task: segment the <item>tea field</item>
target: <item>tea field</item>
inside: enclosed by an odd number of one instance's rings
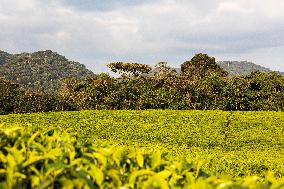
[[[115,146],[111,147],[100,147],[94,143],[83,143],[67,132],[50,130],[33,132],[31,128],[18,127],[4,128],[0,127],[0,189],[28,189],[32,188],[49,189],[57,188],[68,189],[96,189],[100,188],[139,189],[181,189],[185,188],[192,189],[282,189],[284,186],[284,178],[279,178],[272,172],[268,172],[264,177],[256,176],[247,176],[240,178],[219,177],[203,171],[201,162],[196,163],[189,158],[183,158],[177,161],[167,158],[158,150],[150,154],[144,153],[137,149],[130,149]]]
[[[95,110],[93,111],[61,112],[26,114],[13,114],[0,116],[0,124],[2,128],[8,128],[20,127],[28,130],[44,132],[53,129],[59,131],[67,131],[76,137],[77,141],[84,143],[91,143],[101,147],[108,145],[120,147],[122,146],[131,149],[138,149],[144,153],[154,153],[158,151],[166,153],[165,157],[174,161],[184,157],[203,164],[202,169],[211,174],[224,176],[241,177],[251,175],[256,175],[263,176],[269,171],[273,171],[278,178],[284,175],[284,113],[280,112],[236,112],[214,111],[185,111],[163,110],[145,110],[141,111],[127,110],[114,111],[108,110]]]

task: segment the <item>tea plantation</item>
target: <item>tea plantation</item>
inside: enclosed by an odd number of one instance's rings
[[[263,185],[244,185],[246,179],[251,178],[250,182],[262,180],[264,184],[267,175],[274,173],[274,178],[281,178],[284,174],[284,113],[278,112],[236,112],[214,111],[189,111],[155,110],[136,111],[128,110],[115,111],[107,110],[96,111],[60,112],[10,115],[0,116],[1,129],[8,130],[15,128],[20,128],[21,132],[12,136],[14,143],[27,149],[33,149],[23,144],[31,145],[22,141],[15,142],[20,136],[37,132],[41,134],[55,131],[59,133],[66,131],[75,137],[77,143],[83,145],[90,144],[98,149],[109,146],[113,149],[122,149],[132,151],[139,151],[143,154],[155,154],[159,152],[166,153],[162,156],[169,167],[184,158],[198,163],[197,170],[202,163],[202,170],[210,175],[221,176],[222,179],[232,177],[237,180],[230,181],[231,185],[226,185],[222,188],[232,188],[235,183],[237,188],[279,188],[284,187],[283,183],[274,181],[268,181]],[[164,180],[168,181],[165,187],[176,188],[189,186],[190,177],[180,182],[172,181],[173,186],[169,184],[170,179],[176,171],[160,173],[165,176],[160,183],[162,187]],[[117,177],[119,185],[103,187],[109,187],[128,186],[125,188],[143,188],[145,183],[140,180],[141,187],[130,182],[128,176],[122,178]],[[68,176],[55,181],[49,182],[54,184],[66,181],[71,186],[78,186],[72,182]],[[146,175],[152,175],[170,169],[165,167],[160,170],[151,167],[151,174],[147,171]],[[6,177],[0,175],[0,180],[7,177],[8,164],[1,170],[2,163],[0,167],[0,174],[6,174]],[[38,176],[30,185],[36,186],[44,181],[43,177]],[[202,180],[209,186],[204,188],[219,188],[218,184]],[[142,178],[148,181],[149,186],[153,186],[156,177]],[[100,185],[110,177],[97,178],[93,175],[94,180],[98,179]],[[45,161],[39,175],[45,170],[49,161]],[[160,154],[156,157],[149,156],[149,160],[144,155],[146,161],[152,162],[151,158],[160,158]],[[6,181],[6,185],[13,186],[13,182]],[[100,167],[93,168],[93,170],[105,170]],[[18,176],[25,180],[25,169],[22,176]],[[85,177],[86,185],[91,186],[89,182]],[[260,176],[250,178],[250,174]],[[75,173],[69,173],[78,179]],[[50,147],[51,145],[45,144],[45,139],[41,142]],[[217,176],[219,184],[228,182],[221,182]],[[136,166],[142,162],[141,157],[139,161]],[[5,137],[1,137],[2,144]],[[43,145],[39,149],[47,148]],[[2,153],[1,160],[5,159]],[[8,150],[5,154],[13,152]],[[97,159],[102,156],[96,155]],[[79,153],[78,157],[83,155]],[[111,162],[116,160],[107,160]],[[57,158],[54,156],[53,161]],[[279,184],[273,185],[274,182]]]

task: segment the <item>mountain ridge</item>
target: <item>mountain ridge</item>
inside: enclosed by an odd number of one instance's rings
[[[247,75],[251,73],[252,72],[258,71],[263,72],[271,72],[273,71],[269,68],[264,67],[256,64],[252,62],[246,61],[218,61],[217,64],[219,65],[229,73],[229,76],[243,75]],[[275,71],[278,73],[282,75],[284,75],[284,73],[279,71]]]
[[[40,91],[51,92],[59,89],[60,83],[63,79],[68,78],[72,78],[81,79],[95,75],[92,71],[88,70],[84,65],[74,61],[69,61],[66,57],[59,54],[50,50],[46,50],[44,51],[40,51],[29,53],[10,54],[0,50],[0,77],[4,77],[9,80],[13,81],[21,86],[26,89],[33,91]]]

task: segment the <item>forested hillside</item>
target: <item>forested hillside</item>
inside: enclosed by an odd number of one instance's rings
[[[11,54],[5,52],[0,50],[0,65],[1,65],[8,61],[12,56]]]
[[[220,61],[216,63],[219,65],[229,73],[229,76],[243,75],[247,75],[251,73],[256,71],[265,72],[270,72],[271,70],[267,68],[260,66],[251,62],[243,61]]]
[[[70,78],[81,79],[95,75],[83,65],[77,62],[70,61],[63,56],[59,55],[58,53],[48,50],[46,51],[40,51],[33,53],[24,53],[12,55],[4,52],[0,50],[0,77],[4,77],[9,80],[13,81],[18,84],[22,87],[27,90],[40,91],[49,92],[53,92],[59,89],[60,83],[64,78]]]

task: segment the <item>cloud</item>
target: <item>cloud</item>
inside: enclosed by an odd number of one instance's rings
[[[112,10],[118,8],[126,8],[134,6],[138,6],[140,5],[147,4],[160,1],[161,0],[154,0],[156,1],[150,0],[142,0],[144,1],[138,0],[121,0],[123,1],[111,0],[104,1],[98,0],[86,0],[82,1],[74,0],[56,0],[59,1],[65,6],[74,8],[80,10],[87,11],[91,11],[95,10],[102,11]]]
[[[109,61],[140,61],[145,63],[154,64],[161,60],[170,61],[176,66],[186,59],[190,58],[194,53],[205,52],[220,58],[251,57],[260,64],[267,64],[265,58],[257,58],[266,56],[265,49],[273,49],[274,64],[279,65],[277,68],[284,70],[282,50],[284,45],[284,3],[280,0],[233,0],[202,0],[198,1],[186,0],[172,0],[142,1],[134,0],[116,1],[112,0],[108,1],[87,0],[83,1],[68,0],[0,0],[0,22],[1,26],[0,43],[0,49],[12,52],[33,51],[45,49],[51,49],[63,54],[72,59],[85,63],[94,70],[105,71],[105,64]],[[271,50],[266,53],[268,58],[270,54]]]
[[[249,9],[243,6],[239,3],[235,1],[234,2],[230,1],[226,1],[228,2],[221,2],[218,7],[217,11],[221,12],[234,13],[249,14],[254,12],[253,9]]]

